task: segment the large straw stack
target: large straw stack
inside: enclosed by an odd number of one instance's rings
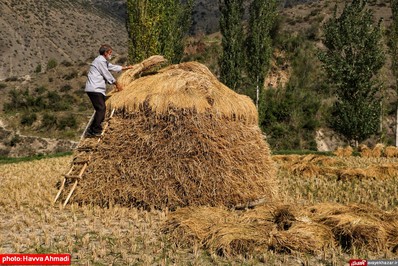
[[[270,155],[270,150],[257,125],[258,118],[256,108],[248,97],[237,94],[218,81],[204,65],[191,62],[167,67],[154,74],[143,76],[138,79],[122,77],[124,90],[114,94],[108,101],[108,110],[116,109],[106,134],[98,146],[85,175],[71,201],[93,203],[105,206],[112,204],[161,208],[174,208],[178,206],[197,206],[201,205],[214,206],[222,205],[230,207],[258,200],[273,201],[277,196],[277,186],[274,176],[274,168]]]

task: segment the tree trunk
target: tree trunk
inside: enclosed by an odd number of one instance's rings
[[[395,146],[398,147],[398,105],[397,103],[396,118],[395,133]]]

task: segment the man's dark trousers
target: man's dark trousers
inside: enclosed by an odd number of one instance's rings
[[[100,133],[102,132],[102,128],[101,123],[103,122],[105,118],[106,108],[105,101],[105,97],[106,96],[101,93],[93,92],[86,92],[89,97],[96,112],[95,113],[94,118],[89,128],[89,132],[94,133]]]

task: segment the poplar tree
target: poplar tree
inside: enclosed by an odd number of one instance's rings
[[[325,34],[324,43],[326,50],[321,53],[320,59],[322,62],[329,80],[329,84],[333,87],[337,99],[332,109],[332,115],[330,121],[331,127],[344,136],[349,140],[357,143],[364,140],[377,132],[380,124],[380,115],[381,109],[379,99],[381,87],[377,80],[377,74],[385,62],[381,42],[382,37],[380,23],[374,25],[372,12],[365,8],[367,1],[363,0],[353,0],[351,4],[346,4],[340,16],[337,16],[337,7],[335,10],[332,18],[325,24],[324,33]]]
[[[391,36],[389,44],[390,44],[390,51],[392,58],[392,69],[394,76],[395,80],[395,84],[397,93],[398,93],[398,42],[398,0],[391,0],[390,4],[391,4],[392,17],[391,32]],[[398,100],[396,104],[397,105],[396,110],[396,115],[395,136],[395,144],[398,148]]]
[[[244,34],[242,21],[244,13],[243,0],[219,0],[219,9],[221,14],[220,21],[220,29],[222,36],[222,49],[223,51],[220,60],[220,80],[231,89],[235,90],[239,90],[242,80],[242,75],[244,71],[245,64],[244,59]]]
[[[127,19],[126,23],[129,39],[129,60],[132,62],[138,62],[152,55],[157,54],[162,55],[172,63],[176,63],[180,61],[183,55],[184,43],[184,37],[190,27],[191,21],[191,15],[193,0],[185,1],[183,5],[180,0],[127,0]]]
[[[251,3],[250,8],[250,15],[248,33],[246,41],[246,49],[248,61],[247,68],[249,78],[251,82],[256,88],[256,106],[259,107],[259,102],[260,94],[263,88],[265,78],[269,70],[273,47],[272,46],[271,31],[273,27],[275,19],[277,15],[277,4],[276,0],[256,0]]]

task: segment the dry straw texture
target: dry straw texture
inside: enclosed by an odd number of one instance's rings
[[[161,70],[155,75],[144,76],[138,79],[132,80],[128,85],[124,85],[125,90],[117,94],[115,94],[109,99],[108,103],[111,108],[121,109],[125,109],[129,112],[140,112],[143,106],[146,106],[157,114],[166,115],[173,115],[174,109],[188,111],[195,113],[207,114],[215,118],[222,118],[230,120],[236,120],[250,124],[257,125],[258,118],[257,111],[253,103],[249,97],[237,94],[221,83],[217,79],[204,65],[194,62],[190,62],[171,66]],[[120,79],[125,80],[125,75],[131,75],[127,72],[126,74],[121,76]]]
[[[398,245],[397,225],[398,217],[396,213],[383,211],[377,208],[358,204],[342,205],[334,203],[320,203],[312,206],[272,205],[264,206],[238,213],[228,211],[222,208],[182,208],[170,214],[165,229],[173,240],[178,238],[178,242],[190,243],[197,241],[213,252],[230,255],[242,254],[246,255],[255,255],[258,251],[271,250],[282,252],[300,252],[320,254],[324,251],[333,247],[339,247],[343,250],[348,251],[353,249],[367,250],[375,252],[385,250],[396,252]]]
[[[277,198],[277,186],[274,168],[269,149],[257,125],[257,111],[248,97],[237,94],[219,82],[206,67],[197,63],[184,63],[165,68],[154,74],[144,76],[133,81],[120,92],[114,94],[108,101],[109,107],[116,110],[106,133],[94,152],[91,162],[71,201],[92,203],[104,206],[115,204],[161,208],[167,207],[208,205],[213,206],[223,205],[229,207],[264,198],[269,202]]]

